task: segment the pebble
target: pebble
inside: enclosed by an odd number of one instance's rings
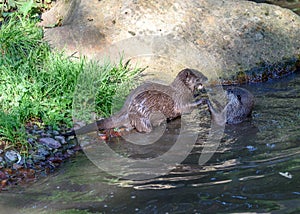
[[[5,153],[5,158],[7,162],[11,163],[15,162],[19,162],[21,161],[21,157],[19,153],[13,150],[10,150]]]
[[[44,145],[45,145],[50,148],[53,149],[57,149],[61,147],[61,144],[56,140],[52,138],[48,137],[44,138],[39,139],[39,142]]]
[[[40,149],[39,147],[37,151],[38,155],[44,156],[48,156],[50,154],[49,150],[48,150],[44,147],[40,147]]]
[[[69,149],[66,151],[68,155],[73,155],[75,152],[72,150]]]
[[[62,144],[66,144],[67,143],[65,139],[65,137],[61,136],[55,136],[54,138],[60,142]]]
[[[34,163],[38,163],[38,162],[46,160],[46,157],[42,155],[37,154],[33,154],[35,155],[32,155],[32,158]]]
[[[60,134],[58,131],[55,130],[51,133],[54,133],[52,134],[56,136]]]
[[[33,130],[38,130],[40,128],[36,125],[33,125]]]
[[[45,132],[41,133],[41,136],[45,138],[49,137],[50,139],[52,136],[52,134],[48,133],[43,133]]]
[[[43,134],[45,132],[42,130],[32,130],[32,134],[39,135]]]
[[[33,173],[31,180],[38,176],[44,176],[48,175],[51,171],[59,166],[65,159],[70,157],[80,150],[80,147],[77,143],[77,141],[72,140],[61,135],[59,131],[54,130],[50,127],[43,129],[36,125],[32,126],[33,127],[28,126],[27,129],[28,136],[27,140],[32,146],[28,152],[28,156],[24,158],[20,155],[20,153],[12,149],[4,150],[0,149],[0,176],[1,178],[1,173],[5,173],[5,170],[13,174],[6,180],[11,185],[16,184],[27,178],[28,170],[32,170]],[[6,184],[1,186],[0,182],[0,192],[5,188]],[[5,177],[4,174],[2,174],[2,177]]]
[[[253,146],[249,145],[245,147],[247,148],[249,152],[253,152],[257,150],[257,148]]]

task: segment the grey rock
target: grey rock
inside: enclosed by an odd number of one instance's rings
[[[55,136],[54,138],[60,142],[62,144],[66,144],[67,143],[64,136]]]
[[[36,129],[32,130],[32,134],[37,135],[41,135],[45,132],[42,130],[34,130]]]
[[[6,164],[6,163],[3,157],[0,156],[0,167],[4,167]]]
[[[33,130],[38,130],[40,128],[36,125],[33,125]]]
[[[2,148],[1,150],[0,148],[0,154],[4,153],[3,152]]]
[[[188,0],[167,0],[163,1],[155,0],[142,0],[138,1],[126,0],[120,1],[116,0],[104,1],[91,0],[91,1],[73,0],[69,1],[60,1],[61,7],[54,7],[43,19],[47,24],[47,15],[49,23],[53,17],[63,18],[61,27],[45,29],[45,38],[54,46],[61,49],[66,48],[66,52],[70,54],[77,52],[92,58],[103,58],[103,52],[109,51],[110,45],[117,44],[118,49],[112,57],[116,57],[121,49],[127,55],[136,56],[151,52],[156,55],[174,57],[179,56],[182,64],[186,66],[191,65],[201,71],[210,78],[215,78],[219,76],[230,77],[240,71],[249,70],[259,63],[266,62],[273,64],[285,59],[292,58],[300,54],[300,17],[291,11],[277,6],[246,1],[227,0],[223,1],[217,0],[204,0],[200,1]],[[177,63],[168,61],[151,59],[145,62],[148,67],[146,72],[162,71],[166,72],[179,71],[182,67]],[[189,41],[189,46],[179,42],[169,42],[173,40]],[[154,40],[149,39],[149,36],[157,36]],[[188,52],[194,48],[196,52]],[[218,76],[213,75],[212,69]],[[143,67],[142,62],[138,63]]]
[[[56,136],[60,134],[58,131],[54,130],[53,130],[52,134]]]
[[[61,145],[58,141],[54,139],[49,137],[44,137],[46,138],[41,138],[40,137],[39,142],[42,144],[48,147],[48,148],[55,149],[60,148],[61,146]]]
[[[48,150],[44,147],[40,147],[40,149],[39,147],[37,151],[38,155],[40,155],[45,157],[48,156],[50,154],[49,150]]]
[[[52,134],[43,132],[40,136],[45,138],[49,137],[50,139],[52,136]]]
[[[75,152],[73,150],[68,149],[66,152],[68,153],[66,154],[73,155]]]
[[[37,154],[33,154],[35,155],[32,155],[32,161],[35,163],[46,160],[46,157],[42,155]]]
[[[6,152],[5,155],[5,159],[8,163],[12,163],[17,162],[19,163],[22,159],[20,154],[17,152],[13,150],[10,150]]]
[[[76,144],[75,140],[70,139],[68,142],[67,147],[69,149],[74,149],[72,148],[76,147],[77,143]]]

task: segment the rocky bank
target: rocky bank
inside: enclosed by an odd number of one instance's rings
[[[125,0],[121,1],[115,0],[92,0],[88,1],[74,0],[59,1],[58,5],[44,15],[42,25],[48,27],[45,32],[45,37],[55,48],[64,49],[68,54],[78,53],[93,58],[102,59],[104,55],[119,55],[115,52],[123,52],[127,58],[139,58],[143,65],[148,66],[148,71],[177,71],[183,67],[192,66],[201,70],[210,78],[224,77],[228,79],[240,72],[248,71],[262,65],[272,65],[292,59],[292,65],[299,58],[300,50],[300,17],[291,11],[274,5],[238,0],[203,0],[199,1],[189,0],[168,0],[164,1],[154,0]],[[154,55],[151,60],[142,60],[145,55]],[[287,69],[294,70],[293,66]]]

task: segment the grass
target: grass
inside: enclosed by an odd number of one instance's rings
[[[13,13],[17,11],[22,14],[26,15],[30,14],[31,15],[37,15],[43,11],[48,9],[51,8],[52,4],[56,0],[0,0],[0,22]]]
[[[107,116],[111,114],[112,100],[116,92],[119,85],[124,85],[124,83],[130,83],[137,76],[141,69],[131,68],[128,63],[123,63],[121,59],[118,65],[112,65],[108,62],[103,65],[98,62],[93,62],[84,58],[78,59],[73,59],[60,52],[52,52],[48,44],[43,41],[43,30],[36,25],[37,21],[16,13],[6,22],[2,24],[0,31],[0,143],[0,148],[14,147],[26,155],[29,146],[26,139],[25,124],[31,121],[39,121],[41,125],[50,125],[57,129],[64,124],[70,127],[72,124],[72,104],[76,89],[80,88],[80,84],[78,84],[78,78],[91,75],[90,70],[96,71],[93,79],[88,80],[97,82],[97,87],[93,89],[93,96],[98,95],[94,99],[94,111],[101,116]],[[84,88],[88,88],[89,82],[80,82]]]

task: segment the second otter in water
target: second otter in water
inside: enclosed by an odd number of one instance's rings
[[[131,92],[121,110],[111,117],[96,121],[97,126],[93,123],[76,130],[76,134],[85,134],[94,131],[102,130],[120,127],[131,129],[135,128],[139,132],[151,132],[153,127],[160,124],[165,119],[170,120],[190,111],[190,110],[198,105],[202,104],[202,101],[196,102],[192,102],[193,98],[193,94],[196,89],[202,89],[203,87],[202,83],[207,81],[207,78],[199,71],[192,69],[184,69],[178,73],[178,74],[174,80],[170,85],[165,85],[152,82],[144,83]],[[162,114],[166,118],[155,118],[151,117],[156,113]],[[64,134],[66,136],[75,135],[75,130]]]
[[[221,112],[217,112],[209,100],[206,101],[208,105],[210,113],[211,113],[213,121],[220,125],[224,125],[225,123],[230,124],[236,124],[240,123],[245,120],[249,115],[250,117],[254,104],[254,96],[247,90],[243,88],[237,87],[230,87],[226,89],[226,94],[228,102],[227,103],[225,107]]]

